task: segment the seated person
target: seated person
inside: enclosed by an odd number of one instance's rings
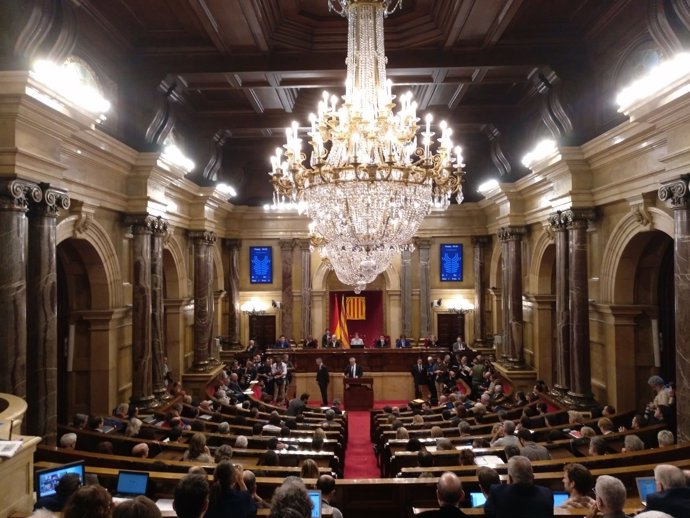
[[[424,343],[424,347],[438,347],[438,341],[435,335],[431,334],[428,338],[425,338]]]
[[[34,506],[34,510],[39,509],[46,509],[53,512],[61,512],[69,498],[79,489],[80,485],[79,475],[75,473],[67,473],[60,478],[55,489],[55,494],[43,497],[38,500]]]
[[[389,346],[388,340],[383,336],[385,335],[382,335],[375,341],[374,346],[376,348],[388,348]]]
[[[485,498],[488,498],[490,490],[492,486],[497,484],[501,484],[500,477],[497,471],[490,467],[486,466],[481,466],[477,468],[477,476],[480,489],[483,494]]]
[[[363,348],[364,346],[364,342],[357,332],[356,331],[353,337],[350,341],[350,344],[352,348]]]
[[[531,462],[524,456],[513,456],[508,461],[508,483],[493,485],[490,490],[484,509],[486,518],[511,518],[515,516],[515,509],[525,510],[529,509],[529,514],[520,513],[520,516],[527,516],[537,518],[541,517],[548,518],[552,517],[554,512],[554,498],[551,490],[543,486],[535,485]]]
[[[462,488],[462,484],[458,476],[451,472],[444,472],[438,480],[436,493],[439,509],[424,512],[418,515],[421,518],[441,518],[462,517],[467,516],[459,508],[459,503],[464,497],[464,493]]]
[[[290,347],[289,341],[286,339],[285,335],[281,335],[279,339],[276,343],[274,347],[274,348],[279,349],[289,349]]]
[[[304,341],[304,348],[312,349],[316,349],[318,345],[318,343],[316,339],[311,336],[308,336]]]
[[[404,334],[402,334],[399,339],[396,340],[396,348],[409,348],[411,347],[411,343],[409,339],[408,340]]]
[[[331,334],[328,341],[324,346],[324,348],[340,348],[342,347],[342,343],[335,334]]]
[[[623,483],[618,479],[614,477],[606,475],[598,476],[595,486],[596,503],[594,507],[595,513],[591,514],[596,515],[596,511],[607,517],[623,518],[627,516],[623,512],[626,500],[626,489]]]
[[[591,493],[593,485],[593,478],[589,470],[583,465],[576,463],[569,463],[564,466],[564,473],[563,480],[564,488],[570,497],[558,507],[565,509],[590,509],[595,502],[589,495]]]
[[[663,512],[675,517],[684,516],[690,516],[690,489],[686,485],[685,477],[682,470],[675,466],[662,464],[655,467],[654,471],[654,475],[656,483],[657,492],[647,495],[647,510],[653,510]]]

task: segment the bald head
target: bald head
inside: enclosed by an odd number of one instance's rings
[[[451,472],[445,472],[439,479],[437,486],[437,498],[440,506],[449,505],[457,507],[464,495],[461,482],[458,476]]]

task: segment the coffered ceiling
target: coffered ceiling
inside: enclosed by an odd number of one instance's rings
[[[347,23],[344,19],[328,11],[327,0],[81,0],[81,17],[97,26],[131,60],[133,73],[153,84],[164,80],[179,85],[178,108],[197,137],[209,138],[223,130],[228,137],[223,150],[223,167],[218,175],[240,187],[239,203],[256,204],[268,200],[271,193],[267,175],[269,150],[282,143],[283,129],[294,119],[306,126],[309,112],[313,111],[323,88],[341,94],[344,89]],[[466,150],[469,199],[476,199],[476,184],[491,176],[510,181],[524,174],[517,155],[525,144],[510,137],[516,134],[547,132],[529,114],[538,112],[539,78],[576,76],[589,59],[585,43],[589,35],[610,25],[630,0],[403,0],[403,8],[385,20],[388,73],[395,85],[394,94],[412,90],[422,112],[431,111],[437,120],[446,118]],[[496,147],[510,165],[507,171],[496,165]]]

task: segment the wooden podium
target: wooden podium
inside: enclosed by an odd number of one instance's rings
[[[343,377],[344,406],[346,410],[369,410],[373,408],[374,397],[373,384],[373,377],[367,377],[353,378]]]

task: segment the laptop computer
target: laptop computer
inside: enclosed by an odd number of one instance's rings
[[[145,472],[119,471],[117,481],[116,492],[115,496],[119,498],[133,498],[140,495],[145,495],[148,485],[149,473]]]
[[[564,503],[569,497],[569,495],[567,492],[555,491],[553,492],[554,502],[554,507],[557,507]]]
[[[647,502],[647,497],[650,493],[654,493],[657,491],[656,486],[656,482],[654,477],[637,477],[636,482],[637,488],[641,503],[646,506]]]
[[[321,509],[322,504],[321,500],[322,496],[320,490],[308,490],[308,495],[313,505],[312,509],[311,518],[321,518],[322,514]]]
[[[476,507],[481,507],[485,504],[486,500],[486,496],[481,492],[470,492],[470,495],[471,507],[475,508]]]

